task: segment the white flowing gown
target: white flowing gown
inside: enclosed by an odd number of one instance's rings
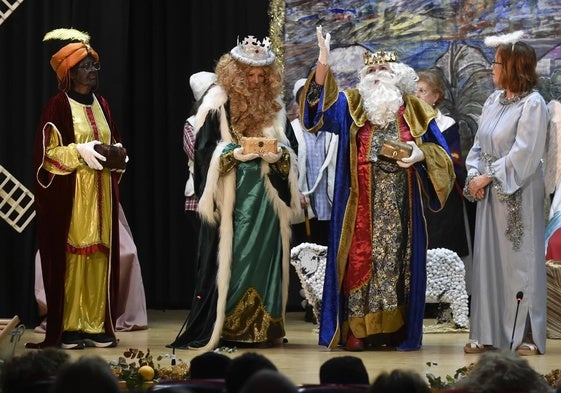
[[[474,249],[470,338],[484,345],[491,345],[504,350],[515,349],[523,342],[526,325],[531,328],[533,339],[540,353],[545,353],[546,335],[546,274],[544,252],[544,181],[541,160],[543,155],[547,129],[548,115],[546,103],[539,93],[533,92],[516,102],[501,103],[502,90],[497,90],[486,101],[479,122],[479,127],[472,147],[466,159],[467,177],[487,173],[495,179],[486,188],[485,197],[477,203]],[[523,295],[517,315],[517,295],[520,291]]]

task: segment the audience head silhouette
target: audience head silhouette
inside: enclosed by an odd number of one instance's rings
[[[237,357],[232,359],[226,370],[225,378],[226,392],[229,393],[238,393],[253,374],[260,370],[266,369],[270,370],[277,371],[276,367],[269,359],[262,355],[254,352],[247,352]]]
[[[97,355],[85,355],[62,368],[57,376],[56,380],[51,393],[97,393],[101,392],[106,393],[121,393],[118,382],[106,360]]]
[[[370,383],[368,373],[362,359],[355,356],[340,356],[329,359],[322,364],[319,371],[320,383],[325,384],[362,384],[367,385]]]
[[[57,374],[61,368],[71,360],[70,356],[67,352],[57,348],[49,347],[40,350],[28,352],[8,359],[3,366],[1,376],[0,390],[4,393],[27,392],[35,391],[34,387],[44,382],[51,382]]]
[[[390,373],[384,372],[377,376],[367,392],[371,393],[430,393],[430,388],[427,382],[417,373],[413,371],[396,369]]]
[[[270,393],[297,393],[298,391],[297,387],[285,376],[277,371],[269,369],[264,369],[256,372],[251,376],[243,386],[240,393],[261,393],[265,392]]]
[[[454,388],[459,389],[463,392],[468,393],[484,392],[493,393],[505,393],[510,392],[527,393],[550,392],[552,389],[543,376],[533,369],[526,360],[514,352],[508,351],[488,351],[481,354],[473,369],[465,378],[458,382]]]
[[[224,379],[226,374],[226,370],[232,359],[225,355],[220,353],[209,351],[195,357],[190,361],[190,377],[193,379]]]

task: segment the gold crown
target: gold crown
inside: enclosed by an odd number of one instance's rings
[[[237,40],[237,46],[232,49],[230,53],[236,59],[244,63],[254,66],[261,66],[268,65],[274,62],[275,57],[271,50],[271,42],[268,36],[261,41],[257,40],[254,36],[249,35],[241,42]]]
[[[367,65],[381,64],[391,62],[397,62],[397,55],[395,51],[388,51],[380,50],[374,53],[367,51],[364,55],[364,64]]]

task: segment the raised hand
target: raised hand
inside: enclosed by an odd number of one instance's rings
[[[330,51],[330,41],[331,37],[328,32],[324,38],[321,25],[316,27],[317,40],[318,40],[319,53],[318,62],[324,65],[328,65],[328,59]]]

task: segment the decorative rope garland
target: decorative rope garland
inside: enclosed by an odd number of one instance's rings
[[[284,35],[283,35],[285,23],[285,0],[271,0],[269,8],[269,15],[270,19],[269,34],[274,54],[282,72],[284,72]]]

